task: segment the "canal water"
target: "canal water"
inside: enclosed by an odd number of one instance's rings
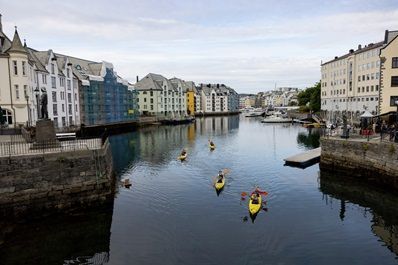
[[[0,264],[220,264],[398,264],[398,196],[341,178],[338,182],[335,176],[321,174],[318,163],[304,169],[284,166],[284,158],[319,146],[319,131],[306,129],[298,125],[282,124],[261,124],[260,119],[232,116],[200,118],[190,125],[152,127],[125,134],[112,136],[110,140],[118,179],[129,179],[132,186],[128,188],[118,185],[114,201],[108,206],[101,209],[11,226],[3,228],[0,240]],[[248,200],[242,200],[242,192],[250,193],[257,186],[269,193],[265,197],[266,203],[257,216],[251,217],[248,212]],[[214,177],[222,169],[228,171],[225,188],[218,194],[212,185]],[[182,162],[176,159],[183,148],[187,149],[188,157]],[[215,142],[216,150],[210,151],[208,145],[209,138]]]

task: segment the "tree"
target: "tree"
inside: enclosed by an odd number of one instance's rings
[[[317,82],[313,87],[309,87],[307,88],[303,91],[298,94],[298,105],[302,107],[305,110],[307,105],[310,110],[311,110],[315,112],[319,112],[321,105],[321,99],[320,101],[321,89],[320,82]]]

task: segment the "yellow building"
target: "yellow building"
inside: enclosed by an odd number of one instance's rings
[[[380,49],[381,67],[381,76],[380,85],[381,89],[380,98],[380,107],[381,113],[386,113],[392,111],[397,111],[398,105],[398,31],[386,31],[384,43],[384,47]]]
[[[186,96],[187,98],[187,114],[193,116],[195,113],[195,94],[194,90],[187,90]]]

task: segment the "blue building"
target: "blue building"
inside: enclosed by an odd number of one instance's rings
[[[137,92],[132,85],[117,75],[111,63],[103,62],[100,63],[72,57],[68,57],[69,61],[73,64],[73,74],[78,78],[79,82],[80,113],[81,119],[81,123],[86,126],[95,125],[105,125],[135,121],[138,121],[139,114],[137,100]]]

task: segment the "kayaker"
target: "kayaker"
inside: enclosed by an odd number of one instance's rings
[[[223,172],[221,171],[219,171],[218,176],[218,181],[216,182],[221,183],[224,177]]]
[[[254,192],[253,192],[251,196],[252,202],[254,204],[258,204],[259,193],[258,195],[257,191],[256,191]]]
[[[181,153],[181,156],[185,156],[186,154],[186,150],[184,148]]]
[[[214,146],[214,145],[213,141],[210,141],[210,145],[213,146]]]

